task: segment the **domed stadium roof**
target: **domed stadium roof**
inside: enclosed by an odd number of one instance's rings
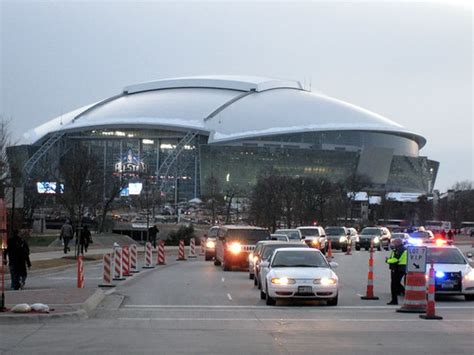
[[[427,142],[424,138],[407,130],[400,125],[382,116],[345,102],[317,93],[304,90],[299,82],[260,77],[234,76],[202,76],[159,80],[125,87],[121,94],[63,115],[33,129],[25,134],[25,138],[32,144],[50,133],[60,131],[75,131],[116,127],[127,128],[149,127],[176,130],[196,130],[209,135],[209,143],[216,143],[269,135],[302,132],[351,130],[384,132],[407,137],[416,141],[420,148]]]

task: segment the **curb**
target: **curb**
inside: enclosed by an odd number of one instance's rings
[[[97,289],[76,311],[57,313],[40,313],[34,314],[28,313],[24,314],[18,313],[11,313],[7,315],[0,315],[0,324],[23,323],[37,323],[58,321],[67,320],[82,320],[87,319],[89,315],[102,301],[105,297],[105,293],[101,289]]]

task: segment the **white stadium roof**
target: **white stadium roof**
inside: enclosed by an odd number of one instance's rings
[[[385,132],[408,137],[417,141],[420,148],[427,142],[424,138],[407,130],[398,124],[384,117],[348,103],[317,93],[304,90],[299,82],[259,77],[235,76],[202,76],[159,80],[125,87],[121,94],[105,100],[76,110],[49,121],[27,132],[25,136],[28,143],[37,142],[50,133],[63,130],[72,131],[119,127],[150,127],[180,130],[197,130],[210,135],[209,143],[214,143],[274,134],[319,131],[352,130]]]

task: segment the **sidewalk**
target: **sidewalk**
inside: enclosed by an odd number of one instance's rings
[[[89,313],[95,309],[105,296],[105,292],[111,289],[102,289],[98,287],[102,280],[103,267],[100,256],[107,252],[112,252],[112,248],[98,248],[89,250],[87,257],[98,256],[99,260],[84,263],[85,286],[82,290],[77,288],[77,272],[75,263],[29,273],[24,290],[10,290],[9,274],[5,279],[5,302],[8,309],[17,304],[26,303],[30,305],[36,303],[48,304],[50,310],[49,314],[32,313],[24,313],[0,312],[0,323],[19,322],[40,322],[48,320],[72,319],[79,319],[86,318]],[[32,262],[62,259],[65,254],[61,251],[31,253]],[[142,269],[143,261],[143,248],[139,248],[138,268],[140,272],[123,281],[113,282],[118,287],[144,274],[158,269],[162,266],[146,270]],[[166,247],[166,259],[174,261],[177,255],[177,247]],[[153,252],[153,263],[156,264],[156,252]]]

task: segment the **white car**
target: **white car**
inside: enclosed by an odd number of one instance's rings
[[[322,253],[326,253],[328,249],[328,245],[325,231],[323,227],[317,226],[302,226],[297,228],[300,232],[303,240],[310,248],[314,248],[319,249]]]
[[[466,301],[474,301],[474,268],[470,266],[468,260],[457,247],[450,245],[445,242],[440,240],[430,244],[422,244],[427,246],[427,277],[429,272],[429,265],[433,263],[435,271],[435,295],[464,295]],[[472,253],[467,255],[472,257]]]
[[[337,305],[338,299],[338,276],[333,272],[332,268],[337,267],[337,263],[329,263],[320,251],[312,248],[285,248],[283,249],[276,249],[268,262],[264,262],[261,269],[260,276],[262,284],[260,295],[261,299],[265,299],[267,305],[275,305],[277,299],[313,299],[326,300],[328,305],[333,306]]]

